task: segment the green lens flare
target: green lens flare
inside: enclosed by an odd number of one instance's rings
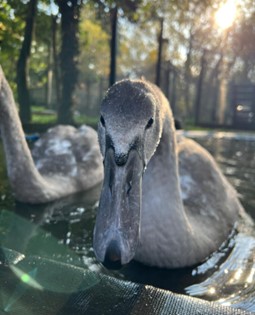
[[[30,283],[28,282],[32,279],[31,278],[28,274],[23,274],[21,277],[21,281],[23,281],[25,283]]]

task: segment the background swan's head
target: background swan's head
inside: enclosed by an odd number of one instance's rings
[[[160,100],[158,99],[155,87],[143,81],[139,81],[123,80],[112,86],[108,91],[101,105],[101,115],[98,132],[101,150],[104,160],[104,167],[105,177],[101,195],[94,233],[94,247],[95,253],[99,261],[103,262],[107,267],[117,267],[130,261],[134,256],[139,239],[140,215],[141,185],[142,175],[147,164],[154,153],[160,140],[163,123],[159,106]]]

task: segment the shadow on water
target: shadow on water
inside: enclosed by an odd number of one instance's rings
[[[118,278],[152,285],[173,291],[203,298],[209,300],[214,300],[226,305],[233,305],[255,312],[255,236],[253,230],[245,222],[236,227],[230,239],[215,253],[202,264],[188,268],[169,270],[148,267],[134,261],[120,271],[108,271],[96,261],[92,247],[92,239],[93,229],[100,191],[100,187],[96,187],[88,192],[72,196],[46,205],[32,206],[15,202],[10,192],[3,165],[0,171],[2,180],[0,186],[0,240],[1,246],[22,253],[27,257],[34,255],[48,259],[81,267],[85,269],[102,273]],[[230,181],[240,194],[240,198],[247,212],[255,219],[255,141],[248,141],[232,139],[205,137],[196,139],[211,152]],[[0,254],[1,262],[4,254],[1,250]]]

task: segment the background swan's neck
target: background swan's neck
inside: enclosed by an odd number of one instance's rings
[[[38,198],[38,202],[48,194],[49,188],[41,175],[40,175],[35,166],[28,146],[26,142],[25,137],[19,117],[16,107],[12,92],[5,78],[1,69],[0,70],[0,129],[6,157],[7,169],[9,180],[15,195],[20,200],[29,201],[30,198]]]
[[[141,232],[141,251],[139,251],[137,256],[138,260],[145,261],[153,265],[162,266],[179,266],[187,264],[185,256],[192,256],[191,249],[194,248],[193,244],[193,232],[183,206],[180,189],[178,166],[178,158],[176,150],[176,141],[172,115],[167,111],[161,140],[155,153],[148,165],[148,167],[144,175],[143,186],[142,211]]]
[[[24,134],[18,114],[11,90],[7,84],[7,82],[3,79],[2,81],[0,95],[0,121],[1,133],[6,155],[8,173],[11,178],[17,176],[17,171],[20,175],[20,172],[24,173],[24,176],[30,174],[31,170],[35,171],[34,163],[33,162],[30,151],[26,142]]]

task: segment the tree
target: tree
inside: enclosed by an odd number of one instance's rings
[[[53,95],[58,94],[53,92],[53,79],[55,78],[54,57],[54,49],[56,45],[54,41],[56,34],[56,28],[55,26],[56,16],[53,16],[48,3],[46,0],[43,1],[41,0],[40,5],[37,11],[36,22],[32,48],[32,57],[30,61],[30,69],[29,73],[30,79],[30,86],[31,102],[35,105],[42,105],[48,107],[53,107]]]
[[[0,59],[5,71],[7,77],[13,90],[16,92],[16,63],[18,58],[20,45],[20,39],[24,33],[23,29],[25,24],[22,17],[24,9],[22,4],[18,0],[14,3],[6,0],[7,1],[1,1],[0,6]],[[15,9],[13,8],[15,4]]]
[[[164,19],[162,16],[160,19],[160,30],[158,38],[158,55],[156,67],[156,79],[155,81],[156,85],[160,87],[161,83],[161,74],[162,58],[163,40],[164,21]]]
[[[142,4],[142,0],[128,0],[124,1],[118,0],[94,0],[93,2],[97,4],[99,10],[99,14],[102,18],[102,15],[109,16],[110,26],[110,32],[111,36],[110,43],[110,55],[111,57],[110,62],[109,85],[111,86],[116,81],[117,63],[117,35],[118,21],[120,13],[133,22],[137,21],[138,16],[136,14],[138,7]]]
[[[197,89],[195,107],[195,123],[199,125],[200,119],[201,104],[202,94],[203,84],[205,72],[206,62],[206,56],[207,52],[208,51],[204,50],[202,55],[201,62],[201,67],[199,76],[197,84]]]
[[[116,69],[117,49],[117,33],[118,27],[117,29],[118,23],[118,9],[117,5],[112,9],[110,11],[111,31],[111,40],[110,45],[111,49],[110,50],[111,54],[110,63],[110,71],[109,82],[109,86],[113,85],[116,81]]]
[[[52,20],[51,26],[52,34],[51,40],[52,46],[52,53],[54,72],[55,81],[56,95],[56,103],[59,104],[60,104],[61,100],[61,95],[59,77],[60,79],[59,72],[58,58],[57,45],[57,17],[53,15],[51,16]]]
[[[61,101],[60,105],[58,109],[58,123],[63,124],[73,124],[73,113],[72,109],[73,103],[73,94],[78,78],[78,70],[77,65],[78,61],[79,47],[78,35],[79,19],[80,15],[81,1],[77,0],[57,0],[57,2],[61,16],[61,36],[62,40],[60,58],[61,78],[62,86],[61,97]]]
[[[26,26],[25,24],[24,38],[20,52],[17,64],[17,84],[18,100],[20,107],[20,116],[22,123],[29,123],[31,119],[31,115],[30,100],[28,86],[28,63],[31,49],[32,37],[33,35],[35,18],[37,5],[37,0],[30,0],[27,7]]]
[[[82,48],[79,57],[79,92],[83,95],[80,109],[84,112],[95,114],[97,110],[95,105],[97,105],[102,98],[103,89],[102,84],[109,75],[109,61],[110,57],[109,50],[109,36],[102,27],[100,21],[96,19],[93,9],[88,10],[88,7],[84,7],[81,14],[82,16],[80,26],[80,45]]]
[[[237,27],[233,32],[232,43],[231,43],[234,53],[237,57],[241,58],[243,64],[242,69],[242,80],[247,80],[251,79],[254,83],[255,79],[255,69],[254,71],[255,63],[255,49],[254,45],[255,39],[255,30],[254,26],[255,12],[254,6],[251,1],[251,6],[246,9],[248,11],[245,11],[248,16],[244,18],[239,22]]]

